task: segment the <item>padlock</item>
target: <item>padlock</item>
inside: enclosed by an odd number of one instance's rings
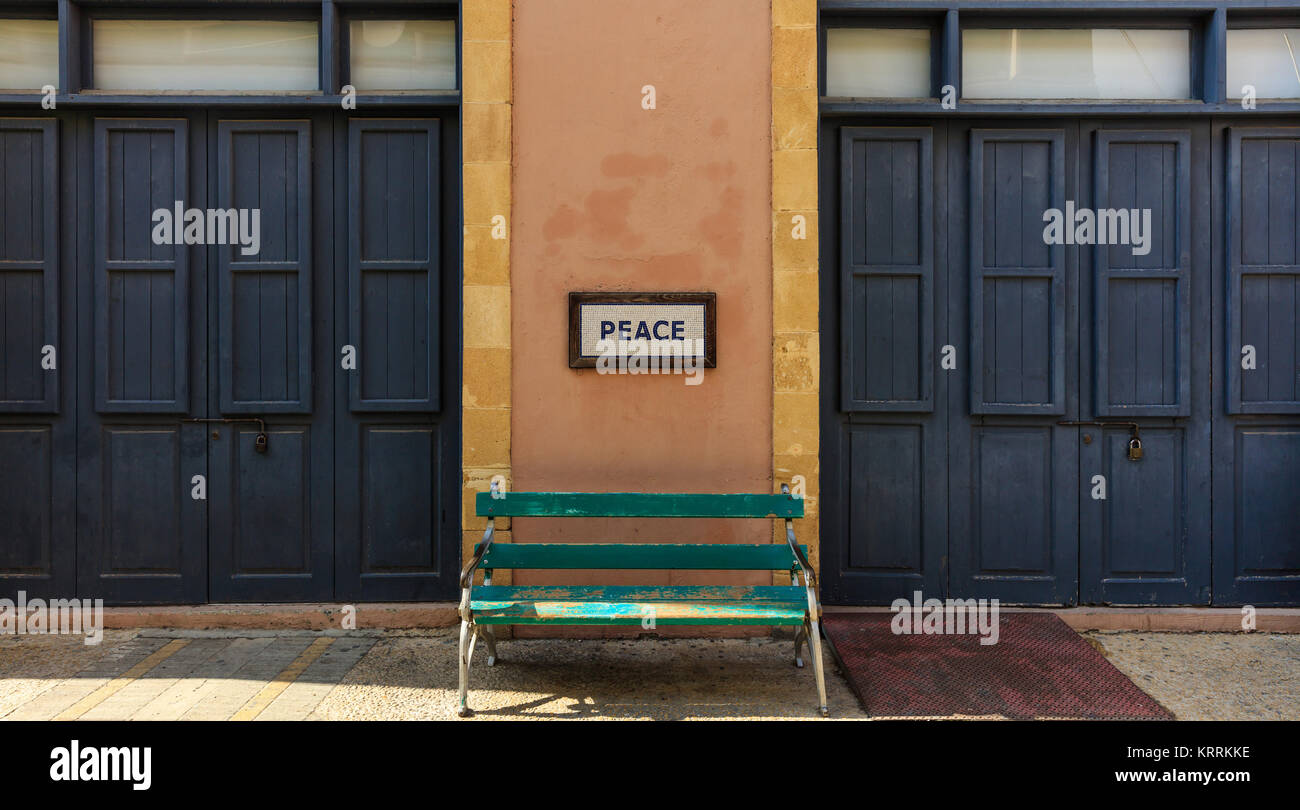
[[[1143,449],[1140,437],[1135,436],[1130,439],[1128,449],[1128,459],[1132,461],[1137,461],[1142,459],[1143,455]]]
[[[254,448],[257,453],[266,453],[268,446],[268,439],[267,434],[263,432],[259,432],[255,438]]]

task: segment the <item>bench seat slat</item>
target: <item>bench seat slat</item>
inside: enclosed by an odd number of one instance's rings
[[[787,603],[765,602],[733,602],[718,600],[690,602],[540,601],[474,601],[470,604],[477,624],[523,624],[640,626],[647,616],[654,616],[655,626],[692,625],[801,625],[808,606]]]
[[[807,607],[806,592],[803,587],[766,585],[758,586],[692,585],[685,586],[550,586],[476,586],[473,590],[471,603],[511,601],[619,602],[708,601],[776,603]]]
[[[804,514],[804,500],[787,494],[643,493],[622,493],[508,492],[494,498],[490,492],[479,492],[476,498],[477,516],[616,517],[695,517],[802,518]]]
[[[493,543],[482,560],[481,568],[582,569],[740,570],[789,570],[798,564],[788,545],[770,544],[653,544],[631,543],[620,544],[574,543],[559,544],[541,543]],[[808,547],[800,546],[806,555]]]

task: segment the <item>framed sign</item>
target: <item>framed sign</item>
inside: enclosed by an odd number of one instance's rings
[[[654,358],[663,363],[676,362],[683,359],[707,368],[716,368],[716,294],[711,292],[570,292],[569,297],[569,367],[574,368],[594,368],[603,357],[609,363],[626,362],[627,358]]]

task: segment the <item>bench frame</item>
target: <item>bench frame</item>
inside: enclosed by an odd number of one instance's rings
[[[496,481],[491,483],[489,493],[480,493],[477,514],[489,518],[482,540],[476,547],[474,556],[466,565],[460,576],[461,598],[458,611],[461,618],[459,642],[459,716],[467,717],[473,714],[467,703],[470,665],[477,641],[481,638],[487,646],[487,666],[494,666],[498,660],[495,635],[491,625],[476,623],[471,607],[474,576],[493,544],[495,515],[491,509],[485,511],[481,501],[486,494],[490,502],[503,497]],[[823,717],[828,715],[820,636],[821,609],[816,596],[816,575],[804,551],[796,541],[793,522],[795,510],[788,510],[786,515],[769,514],[762,517],[784,519],[787,543],[792,555],[790,572],[791,586],[798,587],[801,570],[807,598],[807,608],[802,625],[795,632],[794,666],[803,667],[802,649],[807,645],[811,654],[820,704],[818,709]],[[647,517],[757,517],[751,514],[720,515],[713,511],[703,515],[687,509],[676,514],[642,514]],[[491,586],[492,569],[485,566],[483,586]],[[561,517],[563,513],[542,511],[537,516]],[[791,498],[789,486],[782,483],[781,493]],[[802,507],[796,515],[802,516]]]

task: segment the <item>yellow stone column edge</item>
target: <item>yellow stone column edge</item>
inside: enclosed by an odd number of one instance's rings
[[[487,521],[475,515],[475,494],[488,490],[493,478],[500,475],[509,489],[511,484],[511,305],[510,264],[512,148],[512,0],[466,0],[462,5],[463,239],[462,559],[470,559]],[[495,542],[511,541],[509,518],[497,520]],[[493,584],[509,584],[509,572],[499,572]]]
[[[806,498],[805,519],[796,522],[797,539],[809,546],[811,563],[820,571],[819,526],[819,407],[818,166],[817,141],[818,125],[817,0],[772,0],[771,76],[772,80],[772,256],[773,278],[773,473],[776,486],[802,475]],[[784,526],[777,524],[774,542],[785,543]],[[788,575],[776,574],[774,582],[788,584]]]

